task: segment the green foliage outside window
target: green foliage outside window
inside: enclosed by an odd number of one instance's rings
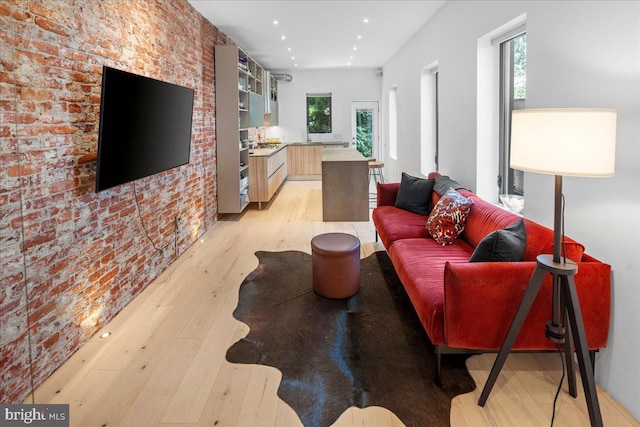
[[[368,110],[363,111],[358,111],[356,118],[356,138],[357,150],[365,157],[372,157],[372,129],[373,125],[372,120],[372,111]]]
[[[526,34],[518,37],[513,40],[514,56],[514,99],[526,99]]]
[[[331,96],[307,96],[307,119],[308,133],[331,133]]]

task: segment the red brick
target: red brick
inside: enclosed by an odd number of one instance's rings
[[[69,261],[67,260],[63,260],[51,266],[49,270],[49,274],[54,275],[59,272],[63,270],[69,266]]]
[[[24,251],[28,250],[36,246],[41,245],[50,241],[54,240],[56,237],[55,230],[49,230],[45,232],[40,233],[29,239],[25,239],[24,244]]]
[[[48,339],[43,342],[43,346],[45,350],[48,350],[55,344],[59,341],[60,334],[58,333],[56,333]]]
[[[107,284],[115,277],[119,270],[119,267],[116,267],[110,271],[106,274],[100,279],[100,285],[105,285]]]
[[[20,90],[20,98],[23,100],[35,100],[40,101],[51,100],[55,99],[55,94],[51,91],[39,89],[32,89],[24,88]]]
[[[14,19],[21,21],[26,21],[30,19],[31,15],[27,12],[16,9],[11,15]]]
[[[29,319],[29,323],[35,323],[37,322],[55,310],[57,306],[57,300],[51,300],[46,304],[41,307],[30,314]]]
[[[56,182],[52,184],[49,188],[50,189],[50,193],[53,194],[71,189],[75,188],[76,184],[75,179],[67,179],[67,180]]]
[[[51,55],[58,56],[60,53],[60,48],[57,46],[47,42],[43,42],[36,40],[32,40],[31,42],[32,44],[39,52],[44,53]]]
[[[48,129],[51,134],[57,134],[55,135],[66,134],[72,134],[77,132],[78,131],[77,127],[73,126],[57,125],[59,126],[53,126],[49,128]]]
[[[87,154],[82,156],[78,158],[78,164],[80,165],[92,162],[97,160],[97,154],[93,153],[91,154]]]
[[[59,24],[48,19],[43,18],[36,16],[34,21],[37,25],[45,30],[64,36],[68,36],[69,34],[68,30],[63,26]]]
[[[43,55],[38,53],[32,52],[16,49],[14,51],[15,59],[17,63],[26,63],[33,62],[37,64],[46,65],[46,57]]]
[[[37,115],[33,113],[19,113],[16,118],[16,122],[19,124],[30,124],[34,123],[39,119]]]

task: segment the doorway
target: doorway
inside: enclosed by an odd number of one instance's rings
[[[353,101],[351,109],[352,134],[351,147],[362,153],[365,158],[375,158],[380,162],[379,153],[379,117],[378,102],[369,102]]]

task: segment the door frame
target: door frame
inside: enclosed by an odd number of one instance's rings
[[[382,150],[380,148],[380,131],[379,108],[379,101],[351,101],[351,139],[350,148],[356,149],[356,112],[360,109],[373,109],[373,127],[372,156],[379,161],[384,161],[381,157]]]

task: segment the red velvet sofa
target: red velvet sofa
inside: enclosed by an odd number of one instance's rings
[[[501,346],[536,264],[536,255],[553,252],[553,231],[525,218],[527,241],[523,260],[519,262],[468,262],[476,246],[489,233],[506,227],[519,220],[519,216],[483,200],[471,192],[463,189],[457,191],[474,202],[462,233],[451,245],[441,246],[430,237],[425,226],[428,217],[394,207],[400,183],[387,183],[377,185],[378,194],[377,205],[372,214],[377,234],[387,250],[400,279],[436,352],[436,377],[439,384],[441,355],[449,353],[497,351]],[[605,347],[609,329],[610,307],[610,266],[584,253],[583,245],[566,238],[566,256],[578,263],[578,272],[575,278],[590,354],[593,362],[597,350]],[[545,338],[545,322],[551,319],[551,274],[547,276],[513,347],[514,351],[556,350],[555,344]],[[440,196],[433,190],[432,207]]]

